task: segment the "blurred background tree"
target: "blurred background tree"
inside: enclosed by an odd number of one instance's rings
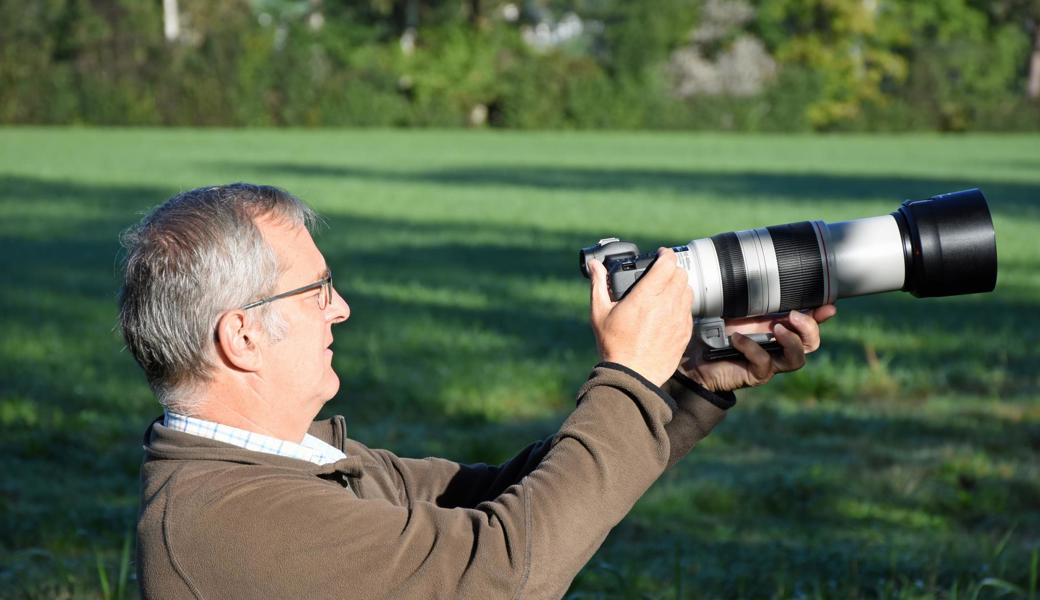
[[[879,23],[879,2],[863,0],[775,0],[760,3],[759,18],[753,24],[784,69],[798,73],[804,100],[806,120],[816,129],[827,129],[858,121],[865,106],[883,104],[886,98],[882,88],[886,84],[900,84],[906,77],[906,62],[885,39],[885,23]]]
[[[19,123],[236,126],[486,126],[516,128],[671,128],[761,130],[1034,130],[1040,127],[1040,0],[363,0],[169,0],[146,2],[127,0],[0,0],[0,123]]]

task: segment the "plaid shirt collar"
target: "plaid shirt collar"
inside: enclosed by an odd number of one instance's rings
[[[240,447],[247,450],[271,454],[310,462],[317,465],[333,463],[347,457],[342,451],[309,434],[305,434],[304,439],[298,444],[257,433],[193,417],[168,412],[164,413],[164,426],[170,429],[206,438]]]

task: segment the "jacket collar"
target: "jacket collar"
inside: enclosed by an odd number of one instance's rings
[[[339,472],[352,477],[360,477],[362,473],[362,462],[360,456],[352,456],[324,465],[318,465],[293,458],[249,450],[214,440],[170,429],[163,426],[161,417],[153,421],[145,432],[143,447],[145,454],[145,463],[163,460],[190,460],[219,461],[255,465],[263,465],[295,469],[317,475],[331,474]],[[345,452],[346,434],[345,418],[338,415],[329,419],[314,421],[310,427],[308,433]]]

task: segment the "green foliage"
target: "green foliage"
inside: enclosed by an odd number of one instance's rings
[[[771,0],[760,2],[756,29],[770,47],[783,67],[793,67],[816,74],[817,81],[809,89],[815,89],[816,95],[805,106],[805,116],[815,129],[834,129],[859,118],[865,106],[884,101],[883,84],[890,81],[900,82],[906,74],[906,62],[883,43],[885,23],[880,23],[870,4],[859,0]]]
[[[915,108],[919,128],[932,128],[951,131],[963,131],[984,123],[991,128],[1003,121],[1015,122],[1012,115],[1020,111],[1037,116],[1036,103],[1027,103],[1021,96],[1021,74],[1031,41],[1017,22],[990,23],[985,12],[974,7],[966,0],[945,0],[941,2],[903,2],[891,4],[881,15],[881,29],[887,33],[889,46],[904,57],[910,66],[906,82],[893,88],[894,101]]]
[[[690,30],[696,22],[696,13],[699,3],[695,0],[656,0],[652,2],[636,2],[621,0],[605,3],[586,12],[589,18],[602,20],[604,27],[602,35],[603,52],[606,66],[615,77],[641,79],[689,35]]]
[[[131,567],[131,544],[133,537],[132,529],[125,534],[119,558],[118,573],[114,579],[110,579],[109,573],[101,554],[95,549],[95,555],[99,586],[103,600],[122,600],[126,598],[128,593]]]
[[[971,129],[1006,130],[1035,129],[1040,123],[1040,103],[1023,97],[1023,76],[1029,60],[1032,33],[1040,17],[1036,3],[997,2],[985,3],[966,0],[901,0],[822,2],[815,0],[762,0],[755,28],[772,47],[784,68],[801,67],[813,73],[814,83],[806,87],[780,85],[781,89],[805,93],[806,116],[815,129],[922,130],[962,131]]]
[[[0,2],[0,80],[0,118],[5,122],[88,122],[102,124],[134,124],[154,122],[155,114],[150,91],[143,75],[153,58],[147,47],[150,32],[155,31],[157,8],[151,3],[111,2],[103,14],[86,0],[50,0],[45,2]]]
[[[124,0],[0,0],[0,123],[233,126],[421,126],[454,127],[484,124],[508,128],[669,128],[759,131],[850,130],[1034,130],[1040,127],[1040,102],[1023,94],[1040,13],[1036,0],[876,0],[745,0],[756,16],[710,41],[694,42],[694,31],[706,23],[706,7],[738,0],[559,0],[522,3],[523,15],[516,23],[503,18],[505,1],[462,3],[392,0],[352,3],[313,3],[302,0],[180,0],[184,31],[176,41],[164,40],[161,3]],[[772,83],[750,97],[702,94],[679,100],[666,73],[676,50],[697,42],[708,59],[727,49],[740,35],[762,41],[778,72]],[[552,27],[567,13],[577,13],[585,27],[579,36],[544,48],[523,41],[524,27]],[[400,37],[415,26],[411,47]]]
[[[418,125],[449,126],[465,125],[471,109],[479,105],[490,106],[495,102],[503,86],[503,69],[513,62],[525,60],[525,51],[516,35],[504,30],[476,31],[468,29],[445,27],[426,31],[423,36],[422,47],[412,56],[403,58],[404,77],[409,81],[414,121]]]

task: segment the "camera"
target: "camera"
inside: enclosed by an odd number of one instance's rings
[[[724,334],[724,319],[764,315],[813,308],[844,298],[898,290],[907,291],[919,298],[990,292],[996,287],[997,259],[995,233],[986,198],[979,189],[970,189],[919,200],[906,200],[891,214],[829,224],[822,221],[807,221],[720,234],[674,247],[680,266],[687,272],[694,295],[693,315],[698,318],[697,337],[706,345],[705,357],[711,360],[740,356]],[[580,271],[589,278],[588,261],[596,258],[606,266],[612,299],[621,300],[655,261],[655,254],[641,254],[636,244],[608,237],[579,252]],[[758,334],[752,338],[771,351],[780,351],[771,334]]]

